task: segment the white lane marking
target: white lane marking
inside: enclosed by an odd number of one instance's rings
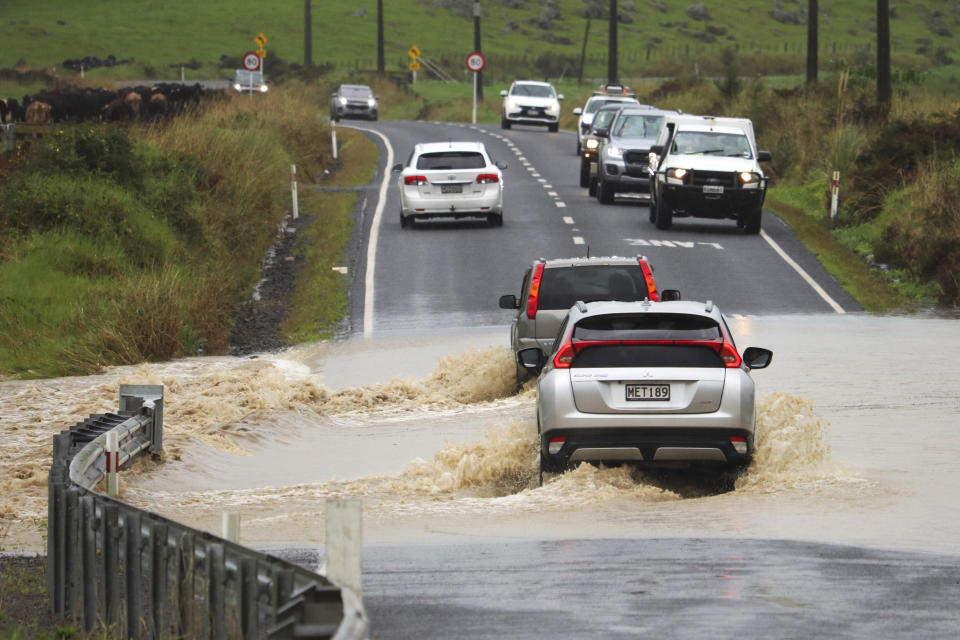
[[[534,170],[531,174],[532,177],[538,177],[541,175]],[[533,169],[532,166],[531,169]]]
[[[558,196],[558,193],[555,191],[548,191],[548,195],[554,197]]]
[[[566,206],[565,202],[559,201],[555,201],[554,203],[557,207],[561,208],[565,208]]]
[[[549,183],[544,183],[543,186],[543,187],[547,189],[551,189],[553,188],[552,185],[548,184]],[[539,181],[544,182],[543,180],[544,179],[539,179]]]
[[[538,182],[542,183],[546,183],[546,179],[542,178],[538,178]],[[545,184],[542,186],[547,187],[549,186]]]
[[[580,236],[575,236],[571,239],[573,239],[573,243],[576,245],[581,245],[585,244],[584,238]]]
[[[839,314],[845,314],[844,310],[802,267],[786,254],[780,246],[765,232],[761,230],[760,235],[780,256],[783,260],[797,272],[813,289],[833,310]]]
[[[521,155],[521,156],[518,157],[518,161],[519,160],[523,162],[527,162],[527,158]]]
[[[348,125],[342,125],[358,130],[373,133],[380,137],[384,143],[387,153],[383,179],[378,194],[378,200],[372,222],[370,236],[368,241],[365,277],[365,289],[363,322],[364,326],[363,331],[365,339],[371,337],[373,330],[374,306],[374,282],[376,251],[379,233],[380,222],[386,202],[387,191],[392,174],[391,170],[394,154],[393,149],[387,137],[379,131]]]
[[[572,217],[568,216],[564,216],[562,219],[564,223],[572,225],[573,223],[574,225],[574,220]]]
[[[529,171],[533,173],[537,171],[536,170],[535,167],[529,166],[525,168]]]
[[[624,238],[625,242],[631,246],[645,246],[656,247],[679,248],[695,248],[697,245],[702,246],[711,247],[718,250],[725,250],[721,244],[712,242],[700,242],[672,240],[661,240],[633,238]]]

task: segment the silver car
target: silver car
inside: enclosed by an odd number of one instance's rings
[[[656,301],[662,299],[653,276],[653,267],[644,256],[630,257],[603,257],[534,260],[524,273],[519,297],[509,294],[499,297],[499,308],[513,310],[516,314],[511,327],[511,346],[515,354],[525,348],[538,348],[545,354],[550,353],[562,320],[576,301],[614,300],[633,301],[648,299]],[[530,377],[527,370],[517,366],[518,384]],[[665,297],[679,299],[679,291],[663,291]]]
[[[560,103],[564,98],[563,94],[557,94],[554,88],[549,82],[527,81],[513,81],[509,90],[503,90],[499,93],[503,98],[501,114],[501,125],[503,129],[510,129],[513,124],[536,125],[546,125],[551,133],[558,131],[558,123],[560,115]]]
[[[597,110],[606,105],[615,104],[624,105],[639,104],[637,98],[632,95],[611,95],[606,93],[596,92],[588,99],[583,108],[578,107],[573,110],[573,114],[579,116],[577,130],[577,152],[578,156],[582,152],[584,140],[590,132],[592,123]]]
[[[375,121],[378,119],[378,99],[370,87],[365,85],[358,85],[344,84],[339,86],[337,91],[331,94],[330,119],[337,122],[342,118],[362,118]]]
[[[393,171],[398,173],[397,183],[400,196],[400,222],[403,229],[412,226],[416,221],[432,218],[454,218],[477,217],[485,218],[491,226],[501,226],[503,222],[503,181],[502,170],[507,168],[506,162],[494,162],[481,142],[451,142],[417,143],[406,164],[394,165]]]
[[[754,451],[755,387],[749,371],[769,366],[773,352],[752,346],[739,354],[722,314],[712,302],[671,301],[645,302],[578,302],[568,311],[549,356],[535,348],[520,350],[518,360],[523,367],[539,375],[537,413],[540,447],[541,483],[544,473],[556,473],[582,462],[597,464],[629,464],[654,467],[687,467],[695,465],[720,470],[741,470],[750,463]]]
[[[650,149],[655,142],[668,116],[677,114],[673,111],[666,111],[639,106],[622,108],[611,124],[606,137],[602,139],[597,164],[597,176],[596,197],[602,204],[612,204],[617,193],[638,193],[649,194],[650,186],[650,174],[648,166]]]

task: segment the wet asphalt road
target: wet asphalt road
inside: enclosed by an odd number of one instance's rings
[[[443,545],[367,546],[364,551],[364,600],[372,625],[374,639],[450,638],[751,638],[806,639],[819,638],[956,638],[960,625],[960,557],[786,541],[695,539],[606,539],[509,541]],[[282,555],[310,567],[318,561],[313,551],[287,551]]]

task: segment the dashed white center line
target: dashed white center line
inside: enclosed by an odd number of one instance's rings
[[[534,171],[534,172],[530,174],[534,177],[539,177],[540,175],[540,174]]]
[[[562,219],[564,223],[572,225],[573,223],[574,225],[574,220],[572,217],[568,216],[564,216]]]
[[[560,208],[565,208],[566,206],[565,202],[559,201],[555,201],[555,205]]]
[[[556,191],[548,191],[548,195],[551,196],[555,197],[559,195],[558,194]]]
[[[584,238],[580,236],[574,236],[572,239],[574,244],[577,245],[581,245],[585,244]]]
[[[538,182],[542,183],[546,183],[546,179],[540,178],[538,178]],[[542,185],[545,187],[549,187],[550,186],[546,184]]]

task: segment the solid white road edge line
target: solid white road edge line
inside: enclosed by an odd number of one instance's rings
[[[813,289],[819,296],[839,314],[844,314],[845,310],[798,264],[784,252],[782,248],[765,232],[761,229],[760,234],[763,239],[779,254],[781,258],[799,274]]]
[[[374,288],[375,258],[378,239],[380,222],[386,201],[386,196],[392,171],[394,153],[391,145],[387,137],[379,131],[360,127],[351,126],[350,128],[375,134],[381,138],[385,146],[387,153],[383,180],[380,187],[367,247],[367,255],[365,273],[365,288],[363,322],[363,334],[365,338],[371,338],[373,330],[374,306]]]

